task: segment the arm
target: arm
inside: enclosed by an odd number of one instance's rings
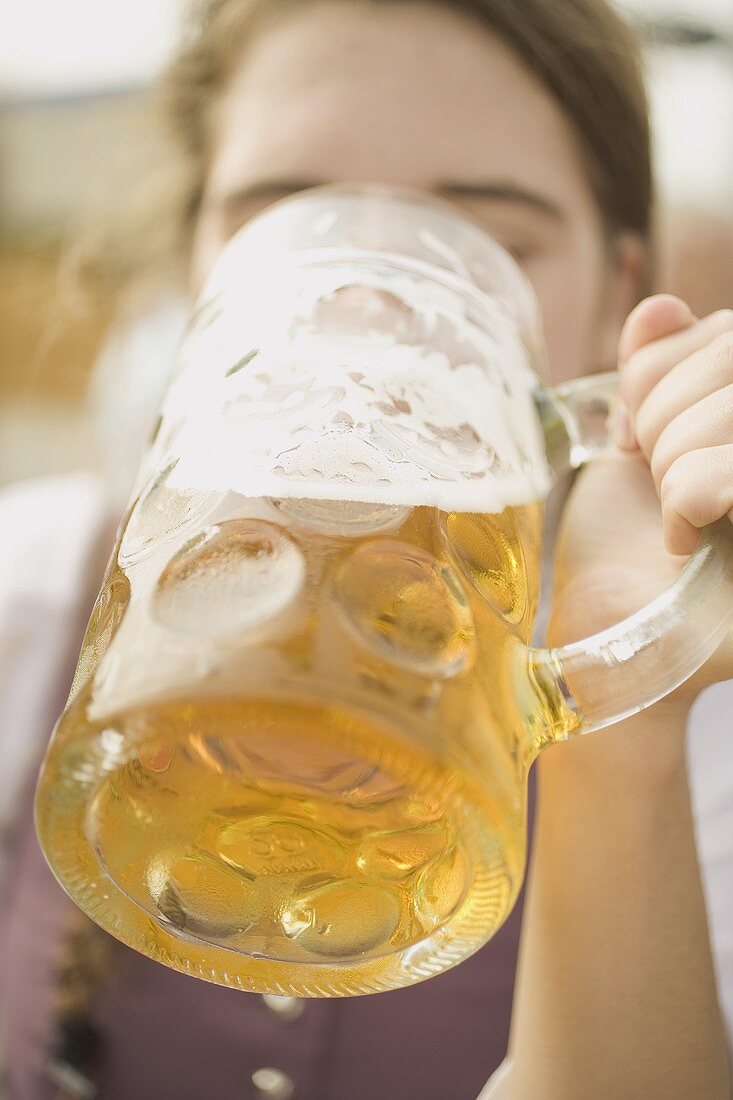
[[[730,1095],[724,1032],[719,1012],[695,843],[684,752],[685,710],[680,706],[661,706],[616,728],[611,738],[598,735],[551,749],[540,763],[540,790],[534,859],[526,909],[511,1042],[513,1063],[508,1096],[513,1100],[619,1100],[692,1100],[726,1100]]]
[[[501,1100],[717,1100],[730,1098],[730,1080],[698,865],[685,760],[685,725],[694,696],[706,683],[733,675],[733,645],[724,645],[705,671],[670,699],[612,729],[551,748],[538,763],[540,782],[535,849],[526,907],[510,1047],[511,1067],[499,1093]],[[721,312],[698,322],[677,299],[658,298],[643,304],[628,321],[621,344],[622,392],[628,415],[619,428],[619,451],[590,466],[572,492],[558,545],[551,642],[559,645],[605,627],[637,609],[670,581],[682,555],[693,550],[699,527],[722,516],[733,506],[733,315]],[[659,494],[665,525],[659,526]]]

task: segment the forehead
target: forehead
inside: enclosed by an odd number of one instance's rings
[[[482,182],[500,179],[536,189],[540,172],[543,190],[550,197],[567,201],[588,196],[582,164],[572,128],[550,95],[505,45],[473,19],[435,3],[366,4],[359,0],[316,0],[274,18],[257,30],[216,109],[215,134],[207,191],[214,195],[272,178],[321,181],[370,180],[428,188],[442,182]]]

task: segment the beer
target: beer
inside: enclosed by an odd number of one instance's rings
[[[206,979],[262,992],[333,996],[377,991],[418,981],[456,963],[479,947],[507,916],[521,881],[525,824],[517,782],[532,757],[522,706],[520,650],[529,637],[537,596],[541,509],[537,504],[508,509],[500,516],[326,502],[234,502],[191,541],[179,530],[175,551],[138,561],[127,528],[88,630],[73,699],[62,720],[37,798],[40,835],[54,871],[79,905],[104,927],[150,957]],[[211,668],[193,684],[185,660],[202,640],[217,655]],[[162,638],[179,645],[177,675],[155,667]],[[116,681],[115,647],[126,637],[127,658]],[[124,559],[139,599],[131,601]],[[134,685],[127,700],[121,682]]]

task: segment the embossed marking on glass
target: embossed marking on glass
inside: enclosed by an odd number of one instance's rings
[[[271,209],[236,235],[211,275],[180,351],[179,365],[86,636],[71,697],[50,747],[38,788],[36,821],[49,864],[77,904],[111,933],[154,959],[207,980],[270,994],[329,996],[381,991],[428,978],[470,955],[502,924],[524,875],[526,771],[544,744],[605,725],[659,698],[694,671],[718,643],[730,619],[733,555],[723,527],[712,531],[671,590],[619,627],[561,651],[529,646],[538,593],[542,502],[556,475],[603,447],[614,377],[589,378],[553,391],[540,382],[542,346],[532,292],[512,260],[477,228],[448,209],[414,196],[363,187],[312,191]]]

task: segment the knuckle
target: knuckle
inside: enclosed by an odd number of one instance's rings
[[[723,368],[729,367],[733,373],[733,329],[718,334],[712,341],[710,346],[714,353],[717,360]]]
[[[696,463],[694,452],[689,452],[678,457],[665,472],[660,484],[660,495],[663,506],[672,508],[676,511],[684,512],[687,505],[694,496],[694,475]]]
[[[672,464],[669,454],[664,446],[657,445],[652,455],[650,463],[650,468],[655,485],[660,486],[664,486],[665,479],[666,475]]]
[[[640,448],[645,455],[650,455],[653,449],[658,434],[656,422],[654,415],[653,410],[649,409],[646,403],[643,403],[637,413],[634,424],[634,429]]]

